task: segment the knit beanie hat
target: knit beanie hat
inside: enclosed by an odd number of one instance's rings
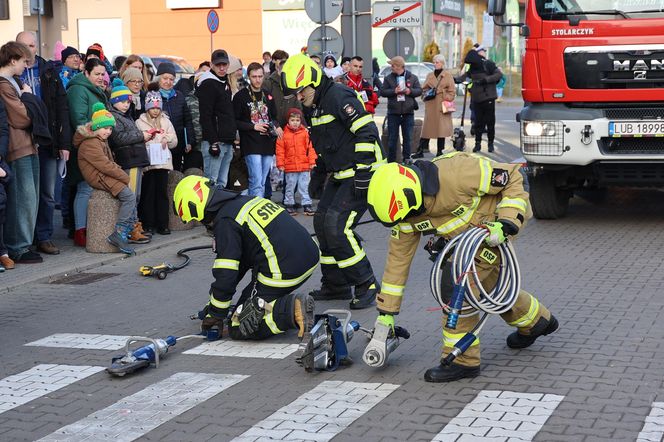
[[[113,116],[106,108],[102,103],[98,102],[94,104],[92,109],[93,111],[91,119],[91,129],[94,131],[102,128],[115,126],[115,120]]]
[[[102,46],[98,43],[95,43],[89,47],[88,48],[86,52],[86,58],[90,55],[94,55],[96,56],[104,62],[105,58]]]
[[[163,62],[158,65],[156,76],[157,75],[158,76],[164,74],[170,74],[175,77],[176,75],[175,67],[173,63],[169,62]]]
[[[80,55],[77,49],[73,47],[69,46],[68,46],[62,50],[61,55],[61,60],[64,62],[69,56],[74,55]]]
[[[159,91],[159,85],[156,83],[151,83],[148,88],[148,91],[145,97],[145,111],[155,108],[162,109],[162,99],[161,95]]]
[[[133,95],[132,93],[120,78],[115,78],[112,83],[112,89],[110,99],[110,103],[113,104],[124,101],[131,100]]]
[[[136,68],[131,67],[129,68],[128,68],[122,73],[121,78],[122,80],[125,84],[133,80],[143,80],[143,76],[140,70]]]
[[[287,117],[289,118],[294,115],[297,115],[300,119],[301,122],[304,123],[304,117],[303,113],[300,109],[293,107],[291,108],[289,108],[287,112]]]

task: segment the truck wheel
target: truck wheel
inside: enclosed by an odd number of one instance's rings
[[[570,192],[565,189],[560,189],[555,186],[555,175],[550,173],[546,173],[535,176],[529,176],[530,191],[530,201],[535,218],[540,219],[557,219],[565,216],[569,205]]]

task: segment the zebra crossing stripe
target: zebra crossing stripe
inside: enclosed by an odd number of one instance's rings
[[[79,421],[64,427],[39,440],[42,441],[65,441],[69,442],[84,441],[133,441],[166,422],[214,396],[248,377],[243,375],[180,372],[125,398],[106,408],[96,412]]]
[[[198,346],[183,352],[183,354],[190,354],[212,356],[241,357],[248,358],[284,359],[299,349],[297,344],[290,344],[268,343],[247,341],[217,340],[219,341],[205,342]]]
[[[454,418],[443,429],[432,441],[440,441],[449,442],[468,439],[485,440],[511,440],[532,440],[542,427],[564,397],[551,394],[520,393],[516,392],[483,390]]]
[[[637,438],[637,442],[644,442],[648,441],[657,442],[664,440],[664,402],[653,402],[650,413],[646,418],[643,428]]]
[[[0,414],[10,410],[90,376],[105,369],[101,366],[80,366],[49,364],[40,364],[30,369],[14,375],[9,376],[0,380]]]
[[[25,344],[27,346],[37,346],[46,347],[67,348],[87,349],[98,350],[118,350],[124,347],[129,336],[90,334],[60,333],[51,335],[36,341]]]
[[[291,403],[280,409],[233,440],[233,442],[245,442],[261,440],[289,440],[328,441],[341,432],[357,419],[367,412],[396,389],[400,385],[377,383],[361,383],[341,381],[325,381],[301,396]]]

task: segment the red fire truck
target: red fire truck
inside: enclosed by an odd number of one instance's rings
[[[506,0],[489,0],[489,11],[498,25],[518,25],[525,40],[522,92],[525,106],[516,118],[520,123],[522,153],[527,161],[531,203],[536,218],[553,219],[565,216],[572,192],[581,188],[604,189],[609,186],[664,186],[664,0],[526,0],[525,24],[502,23]]]

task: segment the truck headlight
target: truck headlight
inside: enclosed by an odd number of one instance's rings
[[[562,121],[526,121],[522,120],[521,127],[521,147],[524,154],[537,155],[551,155],[558,156],[563,154],[564,139],[563,126]]]
[[[532,121],[524,123],[524,131],[526,136],[530,136],[537,137],[543,136],[552,137],[556,135],[556,126],[555,122],[546,122]]]

